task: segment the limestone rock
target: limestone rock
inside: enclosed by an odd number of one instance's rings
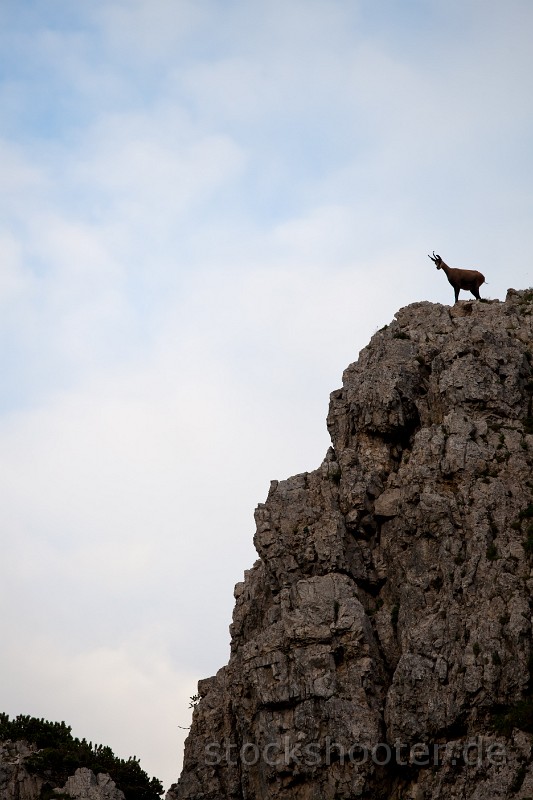
[[[44,780],[38,776],[30,774],[25,767],[24,761],[34,751],[24,742],[1,741],[0,746],[0,800],[38,800]]]
[[[109,775],[102,773],[95,775],[93,771],[87,768],[78,768],[73,775],[68,778],[64,786],[55,790],[58,794],[65,794],[74,800],[125,800],[125,795],[116,785]]]
[[[230,662],[212,678],[201,681],[181,777],[170,791],[170,800],[331,800],[361,797],[422,800],[533,797],[533,697],[531,635],[533,565],[533,292],[509,291],[505,302],[462,302],[453,307],[418,302],[399,311],[391,325],[376,334],[355,363],[345,369],[342,388],[332,392],[327,423],[332,445],[319,469],[271,484],[267,500],[256,509],[255,545],[260,558],[236,587]]]

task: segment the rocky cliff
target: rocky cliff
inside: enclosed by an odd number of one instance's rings
[[[230,662],[213,677],[199,682],[200,701],[195,709],[181,777],[169,792],[169,800],[266,800],[273,798],[324,800],[361,797],[422,800],[533,798],[533,697],[531,643],[533,528],[533,292],[509,291],[505,302],[462,302],[453,307],[418,302],[399,311],[391,325],[377,333],[344,374],[342,388],[332,393],[327,422],[333,444],[318,470],[272,483],[266,502],[257,507],[255,545],[260,558],[235,590]]]
[[[35,750],[24,741],[0,741],[0,800],[38,800],[45,780],[39,776],[31,774],[25,767],[25,761]]]

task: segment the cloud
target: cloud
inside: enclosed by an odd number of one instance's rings
[[[121,222],[156,226],[155,230],[168,236],[169,229],[185,211],[190,212],[209,199],[224,183],[238,179],[244,163],[244,155],[241,149],[227,137],[207,134],[193,127],[181,112],[163,109],[152,114],[128,113],[105,115],[86,134],[80,146],[80,154],[73,157],[67,180],[80,183],[88,190],[88,197],[96,196],[104,210],[98,222],[105,223],[105,217],[122,218]]]
[[[102,35],[107,48],[106,56],[116,59],[117,54],[121,57],[138,63],[166,61],[175,57],[181,48],[189,49],[191,41],[198,45],[207,28],[213,23],[212,15],[218,16],[216,12],[216,6],[203,1],[197,2],[193,0],[161,0],[155,5],[145,0],[115,0],[111,2],[100,2],[95,4],[90,13],[93,21]]]

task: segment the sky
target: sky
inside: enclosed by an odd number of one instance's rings
[[[454,290],[426,256],[434,250],[450,265],[478,269],[487,277],[482,296],[503,300],[507,289],[532,285],[533,217],[533,4],[526,0],[168,0],[0,0],[0,507],[2,511],[0,577],[0,710],[66,721],[75,735],[110,746],[121,757],[133,755],[167,787],[178,778],[196,683],[227,663],[234,586],[255,562],[253,508],[265,500],[271,480],[318,468],[330,444],[325,423],[330,392],[341,386],[343,370],[400,307],[422,300],[451,304]]]

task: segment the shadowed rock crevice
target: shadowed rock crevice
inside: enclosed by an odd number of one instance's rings
[[[331,394],[327,423],[332,445],[319,469],[272,483],[266,500],[257,507],[254,543],[260,558],[236,588],[230,662],[215,677],[203,683],[187,743],[182,777],[170,792],[170,800],[285,798],[311,800],[363,797],[444,799],[533,796],[531,668],[531,618],[533,530],[533,467],[532,293],[509,290],[506,302],[459,303],[453,308],[418,302],[399,311],[391,325],[378,332],[344,373],[342,387]],[[469,763],[467,748],[472,741],[481,741],[482,763]],[[488,763],[485,755],[492,744],[505,750],[505,761]],[[427,748],[429,762],[420,765],[416,748]]]

